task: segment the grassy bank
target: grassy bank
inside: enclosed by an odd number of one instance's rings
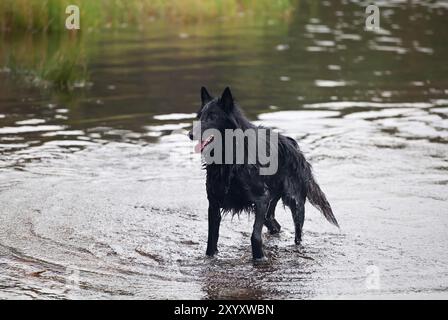
[[[0,0],[0,68],[6,67],[16,77],[34,85],[65,90],[72,88],[77,83],[85,83],[88,79],[88,63],[92,41],[100,40],[102,33],[98,31],[127,27],[138,30],[155,21],[171,24],[193,24],[200,23],[213,24],[224,19],[244,24],[252,20],[287,19],[291,13],[297,0]],[[66,7],[73,4],[80,7],[81,31],[70,31],[65,29]]]
[[[57,35],[49,36],[45,34],[23,34],[15,37],[4,42],[0,56],[0,61],[4,68],[10,72],[13,77],[23,81],[34,86],[45,88],[53,88],[59,90],[69,90],[75,83],[80,82],[84,83],[88,80],[86,46],[84,41],[78,36],[69,37]]]
[[[252,17],[273,17],[280,18],[287,17],[291,12],[293,0],[1,0],[0,5],[0,27],[3,32],[18,32],[23,31],[42,32],[58,32],[63,31],[66,17],[65,8],[71,4],[79,5],[81,15],[81,27],[93,28],[106,26],[115,27],[125,25],[141,25],[149,20],[162,19],[185,23],[191,23],[220,18]]]

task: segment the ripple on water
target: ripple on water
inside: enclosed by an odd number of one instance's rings
[[[62,130],[66,128],[66,126],[56,125],[38,125],[36,126],[26,126],[10,127],[6,127],[0,128],[0,134],[13,134],[28,133],[37,132],[54,131],[58,131]]]
[[[196,114],[194,113],[188,113],[190,114],[182,113],[170,113],[172,114],[168,114],[158,115],[154,116],[154,119],[159,120],[175,120],[192,119],[196,118]]]
[[[46,122],[46,120],[42,119],[26,119],[28,120],[17,121],[16,124],[19,125],[34,125],[41,124]]]
[[[327,109],[333,109],[338,110],[338,109],[361,108],[429,108],[433,106],[433,104],[428,102],[396,102],[398,103],[390,102],[373,102],[363,101],[365,102],[357,101],[336,101],[334,102],[327,102],[307,104],[302,105],[306,108]]]

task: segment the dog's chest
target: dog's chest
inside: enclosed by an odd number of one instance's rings
[[[218,169],[207,170],[207,184],[206,184],[209,201],[217,202],[221,208],[231,211],[241,211],[249,208],[253,203],[250,191],[247,184],[243,181],[228,168],[220,168]]]

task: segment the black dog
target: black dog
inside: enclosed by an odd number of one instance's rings
[[[255,213],[255,220],[251,240],[253,259],[258,260],[266,260],[262,247],[262,229],[264,224],[272,234],[278,233],[281,227],[275,219],[275,209],[278,201],[282,199],[283,203],[291,209],[295,228],[295,243],[300,244],[305,214],[305,202],[307,198],[313,206],[319,209],[330,223],[338,226],[329,203],[313,176],[311,167],[300,150],[296,141],[291,138],[278,134],[278,168],[275,174],[269,175],[260,175],[259,171],[261,163],[249,164],[246,156],[244,164],[230,164],[206,163],[206,186],[209,203],[208,216],[209,225],[206,255],[211,256],[218,252],[217,247],[221,217],[221,213],[225,212],[238,213],[246,211]],[[203,137],[204,132],[208,129],[215,129],[222,133],[224,138],[226,129],[251,129],[257,131],[261,129],[248,121],[234,101],[230,89],[226,88],[220,98],[213,98],[203,86],[201,90],[202,104],[197,116],[200,122],[200,139],[198,129],[194,127],[189,133],[190,139],[198,139],[197,151],[203,152],[206,147],[214,140],[213,136]]]

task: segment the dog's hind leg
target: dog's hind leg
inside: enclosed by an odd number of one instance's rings
[[[279,224],[275,218],[275,212],[276,206],[280,198],[281,197],[276,197],[271,200],[271,201],[269,205],[264,224],[268,229],[271,234],[277,234],[280,232],[281,228],[280,224]]]
[[[265,220],[266,215],[269,207],[269,198],[266,196],[256,202],[255,207],[255,220],[251,240],[253,259],[256,261],[265,261],[266,259],[263,251],[262,244],[262,230]]]
[[[219,206],[215,204],[209,203],[208,216],[208,240],[206,254],[208,256],[214,256],[218,252],[217,245],[219,234],[219,230],[221,219],[221,214]]]
[[[301,200],[297,201],[291,201],[289,205],[288,206],[290,207],[295,227],[295,242],[298,246],[301,242],[302,238],[302,230],[304,222],[305,214],[305,200]]]

